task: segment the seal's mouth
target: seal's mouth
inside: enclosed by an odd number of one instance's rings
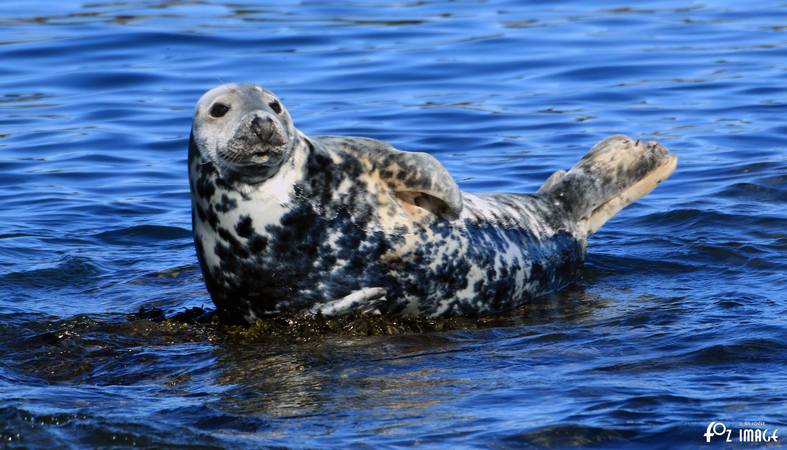
[[[244,152],[235,152],[232,158],[225,158],[226,161],[233,165],[240,167],[250,167],[273,164],[277,162],[286,152],[286,145],[271,146],[261,142],[257,142]]]
[[[264,113],[252,112],[235,131],[233,136],[218,153],[223,163],[227,166],[241,170],[251,170],[255,167],[277,165],[287,152],[288,135],[278,120]]]
[[[222,159],[226,166],[240,170],[254,170],[255,167],[267,166],[274,165],[283,153],[284,148],[267,148],[264,150],[260,150],[235,156],[236,157],[228,157],[222,154]]]

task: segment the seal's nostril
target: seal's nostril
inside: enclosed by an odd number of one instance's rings
[[[255,116],[252,120],[250,126],[251,130],[258,138],[262,143],[279,145],[275,143],[276,128],[273,123],[273,122],[269,117],[265,117],[265,120],[259,116]]]

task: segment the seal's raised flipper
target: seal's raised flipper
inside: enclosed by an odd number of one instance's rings
[[[616,135],[606,138],[597,144],[569,171],[563,175],[557,173],[550,177],[540,190],[539,194],[562,206],[577,223],[579,230],[589,235],[593,234],[608,220],[622,209],[651,191],[662,181],[669,177],[676,168],[677,158],[661,145],[653,141],[645,143],[620,135]]]
[[[428,210],[446,219],[451,220],[458,218],[462,210],[463,204],[461,190],[445,167],[431,154],[420,152],[403,152],[386,143],[367,138],[320,137],[324,143],[339,145],[353,152],[358,158],[367,162],[370,170],[387,183],[401,201],[407,202]]]
[[[461,191],[453,178],[436,158],[428,153],[418,152],[408,153],[394,150],[382,157],[378,164],[380,168],[380,175],[397,193],[401,200],[409,201],[418,206],[429,210],[436,214],[449,220],[457,219],[460,215],[463,207],[462,195]]]
[[[352,292],[344,297],[316,305],[308,311],[312,314],[320,314],[327,317],[339,316],[351,313],[370,314],[380,314],[379,305],[386,301],[385,296],[385,290],[382,288],[363,288]]]

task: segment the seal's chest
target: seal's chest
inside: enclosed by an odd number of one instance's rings
[[[204,186],[203,192],[210,195],[200,195],[199,188],[192,195],[193,209],[194,232],[202,259],[209,269],[227,272],[228,267],[227,260],[230,253],[233,261],[253,258],[265,251],[271,238],[269,231],[272,227],[279,227],[283,218],[292,208],[292,186],[274,186],[271,190],[243,192],[227,188],[225,184],[214,176],[202,177],[191,182],[196,186]]]

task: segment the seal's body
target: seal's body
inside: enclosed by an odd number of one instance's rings
[[[429,154],[402,152],[384,143],[367,138],[307,137],[294,128],[288,113],[272,93],[253,85],[224,85],[206,93],[197,105],[189,152],[189,172],[192,195],[194,238],[206,285],[223,319],[238,322],[252,322],[259,317],[287,311],[304,311],[336,314],[357,311],[426,316],[465,315],[500,312],[517,306],[534,297],[554,292],[572,281],[584,258],[587,237],[617,211],[646,193],[673,171],[677,160],[658,144],[635,142],[621,135],[608,138],[593,148],[570,172],[556,172],[536,194],[463,194],[442,165]]]

